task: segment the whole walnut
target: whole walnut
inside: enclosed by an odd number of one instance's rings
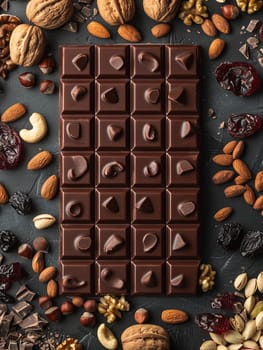
[[[135,1],[133,0],[97,0],[97,4],[99,12],[102,18],[109,24],[114,26],[117,25],[123,24],[130,21],[134,16],[135,14]]]
[[[145,13],[151,18],[156,21],[163,22],[168,22],[172,20],[176,15],[182,1],[183,0],[143,0],[143,5]]]
[[[43,56],[45,50],[46,40],[42,29],[36,26],[32,26],[27,24],[19,24],[13,31],[11,35],[9,47],[10,49],[10,55],[11,59],[15,64],[27,67],[32,66],[36,64],[40,61]]]
[[[73,0],[30,0],[27,5],[26,10],[26,14],[29,20],[40,27],[47,29],[53,29],[58,28],[65,24],[65,23],[69,21],[73,14]]]

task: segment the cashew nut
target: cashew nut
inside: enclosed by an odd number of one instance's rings
[[[109,350],[113,350],[117,349],[118,345],[118,342],[115,336],[112,332],[105,324],[106,323],[103,323],[98,327],[97,332],[97,336],[99,341],[105,348]]]
[[[47,132],[47,124],[45,118],[41,114],[37,113],[34,113],[30,116],[29,121],[32,125],[32,129],[28,130],[29,129],[23,129],[19,132],[20,136],[25,142],[30,143],[34,143],[38,142],[43,139]]]

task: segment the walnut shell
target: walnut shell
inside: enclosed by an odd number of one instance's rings
[[[143,0],[143,5],[145,13],[151,18],[156,21],[163,22],[168,22],[172,20],[176,15],[179,9],[182,0]]]
[[[26,24],[19,24],[13,31],[11,36],[9,45],[10,49],[10,55],[11,59],[15,64],[27,67],[32,66],[38,63],[41,59],[43,55],[45,50],[46,40],[43,32],[40,27],[33,26]]]
[[[99,12],[102,18],[109,24],[114,26],[117,25],[123,24],[130,21],[134,16],[135,14],[135,1],[133,0],[97,0],[97,4]]]
[[[26,14],[29,20],[34,23],[34,24],[46,29],[53,29],[58,28],[65,24],[65,23],[69,21],[73,14],[73,0],[30,0],[27,5],[26,10]]]

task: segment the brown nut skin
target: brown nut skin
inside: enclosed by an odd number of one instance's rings
[[[53,81],[49,80],[44,80],[42,81],[41,82],[39,88],[40,92],[46,95],[50,95],[54,93],[55,89],[55,83]]]
[[[33,255],[33,250],[30,244],[24,243],[25,244],[21,244],[18,248],[18,255],[23,258],[28,259],[32,259]]]
[[[130,21],[134,17],[135,13],[135,1],[133,0],[107,0],[109,1],[101,0],[97,0],[97,2],[98,10],[101,16],[104,20],[106,22],[109,24],[114,26],[126,23]]]
[[[49,308],[45,311],[45,315],[47,319],[53,322],[55,322],[59,321],[61,317],[61,313],[60,308],[56,306],[53,306]]]
[[[96,325],[97,321],[95,315],[89,312],[84,312],[80,317],[80,324],[85,327],[94,327]]]
[[[95,312],[96,312],[97,308],[97,304],[96,300],[87,300],[84,304],[83,306],[85,311],[88,312],[92,313]]]
[[[49,249],[49,244],[46,238],[44,237],[39,237],[41,236],[37,237],[36,237],[33,242],[33,246],[36,251],[41,251],[39,252],[47,253]]]
[[[21,24],[16,27],[12,33],[9,46],[10,50],[10,56],[13,63],[23,66],[27,67],[32,66],[38,63],[43,56],[45,49],[46,44],[46,40],[44,35],[42,29],[38,27],[25,24]]]
[[[53,304],[51,298],[48,296],[40,296],[38,300],[38,303],[41,309],[46,310],[50,308]]]
[[[64,302],[60,305],[60,310],[63,316],[64,315],[68,315],[74,312],[75,308],[73,304],[71,303],[73,302],[66,301]]]
[[[42,73],[45,74],[50,74],[54,71],[56,66],[54,58],[50,54],[50,56],[45,57],[39,62],[38,66]]]
[[[31,87],[35,86],[35,75],[33,73],[29,72],[25,72],[25,73],[20,74],[18,78],[21,85],[26,88],[33,88]]]
[[[149,314],[148,310],[147,310],[144,308],[140,308],[136,310],[134,314],[134,319],[136,323],[141,324],[148,322],[149,318]]]
[[[181,2],[180,0],[143,0],[143,7],[146,14],[147,15],[154,20],[160,22],[169,22],[173,19],[174,19],[179,9]]]
[[[62,26],[69,21],[73,14],[73,0],[56,0],[58,1],[50,0],[32,0],[27,3],[26,12],[27,18],[36,25],[43,28],[48,29],[53,29],[58,28]]]
[[[73,305],[78,308],[82,307],[84,304],[84,299],[81,297],[72,297],[72,298],[71,300]]]
[[[228,5],[223,5],[221,8],[221,12],[222,14],[226,19],[233,20],[237,18],[239,16],[240,12],[237,6],[230,4],[226,4]]]

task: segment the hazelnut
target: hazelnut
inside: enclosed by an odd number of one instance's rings
[[[23,258],[28,259],[32,259],[33,255],[33,250],[31,246],[32,245],[30,245],[26,243],[22,244],[18,247],[18,255]]]
[[[45,311],[45,317],[46,315],[47,319],[53,322],[59,321],[61,317],[61,313],[60,308],[56,306],[53,306],[49,308]]]
[[[89,312],[84,312],[80,317],[80,324],[85,327],[94,327],[97,321],[95,315]]]
[[[223,6],[222,5],[221,10],[222,14],[225,18],[229,20],[233,20],[237,18],[238,17],[240,12],[237,6],[231,4],[228,4]]]
[[[41,309],[46,310],[52,307],[52,301],[50,297],[48,296],[40,296],[38,300],[38,303]]]
[[[53,94],[55,90],[55,83],[53,81],[49,80],[45,80],[41,81],[39,88],[41,93],[48,95]]]
[[[18,78],[21,85],[26,88],[33,88],[31,87],[35,86],[35,75],[33,73],[29,72],[25,72],[25,73],[20,74]]]
[[[55,62],[53,56],[47,56],[42,59],[38,65],[43,74],[49,74],[53,72],[55,68]]]
[[[144,308],[139,308],[139,310],[138,308],[134,314],[134,318],[135,320],[138,324],[142,324],[147,322],[149,318],[149,314],[148,310],[147,310]]]
[[[62,303],[60,307],[60,312],[61,310],[62,315],[68,315],[72,313],[73,313],[73,312],[75,308],[73,304],[71,303],[73,302],[66,301]]]
[[[75,307],[79,308],[83,306],[84,302],[84,299],[81,297],[73,297],[72,299],[72,303]]]
[[[36,237],[33,242],[33,246],[36,251],[39,251],[43,253],[47,253],[49,249],[49,244],[46,238],[42,237]]]
[[[96,311],[97,309],[97,305],[96,300],[87,300],[84,304],[83,306],[85,311],[88,312],[92,313]]]

